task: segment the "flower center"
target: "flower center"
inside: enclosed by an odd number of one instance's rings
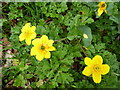
[[[41,46],[40,49],[43,50],[46,48],[43,46]]]
[[[32,33],[28,31],[24,32],[24,33],[26,37],[26,38],[31,36]]]
[[[85,13],[82,11],[80,11],[80,15],[83,15]]]
[[[25,31],[25,34],[28,35],[30,33],[27,31]]]
[[[93,68],[95,72],[99,72],[101,69],[99,65],[95,65]]]
[[[105,7],[105,4],[102,4],[101,7]]]

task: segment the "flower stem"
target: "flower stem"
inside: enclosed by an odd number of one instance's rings
[[[113,71],[113,74],[117,75],[115,76],[120,76],[120,74],[114,73]]]
[[[81,45],[80,44],[81,38],[78,42],[79,45],[81,49],[85,56],[87,56],[87,55],[85,51]]]
[[[53,40],[56,42],[58,41],[62,41],[68,38],[63,38],[59,40]]]

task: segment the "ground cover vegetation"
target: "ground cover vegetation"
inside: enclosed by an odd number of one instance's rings
[[[120,15],[120,2],[107,2],[101,1],[103,2],[2,2],[2,21],[1,19],[2,30],[0,44],[2,47],[1,51],[3,52],[1,56],[2,60],[2,87],[5,88],[11,88],[9,87],[16,88],[120,88],[119,84],[120,82]]]

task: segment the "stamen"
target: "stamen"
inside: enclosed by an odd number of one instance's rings
[[[30,36],[30,33],[27,31],[24,32],[24,33],[26,37],[26,38]]]
[[[99,67],[95,67],[96,71],[97,70],[101,69]]]
[[[99,65],[95,65],[93,69],[94,69],[95,72],[99,72],[100,70],[100,66]]]
[[[85,13],[82,11],[80,11],[80,15],[83,15]]]
[[[102,7],[105,7],[105,4],[102,4]]]
[[[43,46],[41,46],[40,49],[44,50],[46,48]]]

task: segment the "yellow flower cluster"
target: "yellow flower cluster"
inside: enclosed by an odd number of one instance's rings
[[[32,40],[32,45],[33,43],[34,47],[32,47],[30,54],[31,56],[36,55],[36,59],[40,61],[44,59],[44,58],[48,58],[47,59],[51,57],[50,51],[52,51],[56,50],[55,47],[52,46],[54,42],[53,40],[49,40],[47,36],[46,35],[42,35],[42,37],[40,38],[33,39],[37,36],[36,35],[35,31],[36,27],[34,26],[30,27],[30,23],[26,23],[28,24],[25,24],[21,30],[22,33],[21,33],[19,37],[19,41],[21,41],[25,40],[27,45],[30,45],[31,44],[31,40],[34,39],[33,42]]]
[[[26,44],[29,45],[31,44],[31,40],[33,39],[32,43],[33,47],[31,49],[30,54],[31,56],[35,55],[37,60],[41,61],[42,60],[45,58],[47,58],[47,59],[51,57],[51,55],[50,51],[55,51],[56,49],[53,45],[54,41],[53,40],[49,40],[47,36],[46,35],[42,35],[42,37],[41,38],[37,38],[36,37],[36,35],[35,31],[36,27],[34,26],[30,26],[30,23],[26,23],[28,24],[25,24],[21,30],[22,33],[20,34],[19,39],[21,41],[25,40]],[[96,55],[92,60],[88,57],[85,58],[84,61],[87,66],[84,69],[82,73],[83,75],[90,76],[92,75],[93,81],[96,83],[100,83],[101,81],[101,75],[104,75],[108,73],[110,69],[109,65],[105,64],[101,64],[103,63],[103,60],[101,56],[100,55]],[[107,7],[106,3],[102,1],[102,3],[101,1],[98,5],[99,7],[98,12],[98,16],[102,16],[100,15],[105,11],[107,14],[106,7]],[[85,34],[83,34],[84,39],[85,38],[87,38],[89,37]],[[35,39],[34,38],[36,38],[37,39]]]

